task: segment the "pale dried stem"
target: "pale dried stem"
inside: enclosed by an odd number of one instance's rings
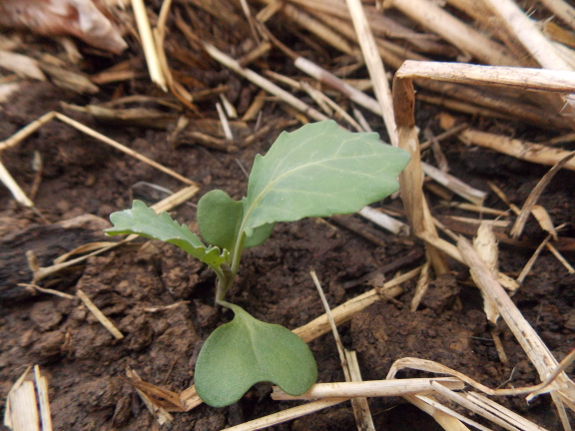
[[[557,165],[562,160],[566,159],[560,167],[565,167],[566,169],[575,170],[575,161],[571,159],[573,152],[565,151],[557,148],[510,138],[498,135],[471,129],[462,132],[459,136],[464,142],[469,143],[496,150],[496,151],[530,162],[553,166]]]
[[[537,25],[516,3],[511,0],[485,0],[501,17],[510,30],[543,68],[555,70],[568,71],[573,71],[573,67],[559,54],[550,40],[546,38]],[[575,102],[571,99],[566,99],[572,110],[575,110]],[[552,103],[556,107],[561,106],[561,101],[557,99]]]
[[[162,90],[167,91],[166,81],[161,67],[154,38],[149,21],[146,9],[143,0],[132,0],[132,6],[139,33],[151,80],[159,86]]]
[[[344,38],[329,27],[293,5],[284,3],[281,12],[290,19],[336,48],[340,51],[356,57],[358,54],[355,48]],[[275,1],[273,0],[261,0],[259,1],[269,5]]]
[[[223,431],[249,431],[262,429],[301,417],[341,403],[347,401],[349,398],[340,398],[338,399],[329,399],[312,402],[276,413],[229,428],[227,428]]]
[[[361,376],[355,353],[347,350],[343,345],[328,303],[316,273],[312,270],[310,274],[317,289],[322,303],[328,317],[340,359],[345,378],[347,382],[361,382]],[[351,400],[353,410],[357,426],[359,431],[375,431],[373,421],[366,397],[358,397]]]
[[[403,290],[398,286],[402,283],[416,276],[419,272],[421,268],[416,268],[385,283],[383,288],[371,290],[362,294],[331,310],[334,319],[337,325],[339,325],[351,319],[354,314],[366,308],[376,301],[386,297],[391,298],[398,296]],[[292,331],[306,342],[309,342],[330,331],[330,327],[327,315],[324,314],[304,325]]]
[[[362,4],[360,0],[347,0],[347,4],[349,9],[362,52],[372,81],[376,97],[379,103],[385,125],[392,145],[398,147],[398,141],[397,129],[394,116],[392,98],[389,83],[386,77],[386,72],[381,58],[377,48],[375,40],[368,23]]]
[[[504,66],[520,66],[520,63],[503,47],[451,15],[442,9],[435,3],[425,0],[394,0],[390,3],[417,22],[435,32],[460,49],[465,53],[470,53],[479,60],[484,63]]]
[[[381,227],[397,235],[402,236],[408,236],[410,233],[410,226],[394,218],[371,207],[366,206],[357,213]]]
[[[425,174],[432,178],[437,182],[450,190],[474,204],[481,206],[487,195],[486,192],[476,189],[470,186],[453,176],[441,171],[433,166],[422,161],[422,169]]]
[[[422,268],[419,278],[417,282],[415,292],[410,305],[410,311],[416,311],[423,297],[427,291],[429,286],[430,278],[430,262],[426,261]]]
[[[204,47],[207,53],[220,63],[247,79],[256,85],[270,93],[280,98],[286,103],[301,112],[317,121],[321,121],[328,120],[329,118],[292,95],[263,77],[251,70],[246,68],[242,68],[238,62],[225,54],[210,44],[204,42]]]
[[[571,71],[495,66],[487,66],[456,63],[434,62],[419,62],[411,60],[406,60],[396,74],[397,78],[424,78],[473,85],[496,85],[527,90],[553,91],[566,93],[575,91],[575,72]]]
[[[6,186],[13,196],[16,201],[20,204],[29,208],[34,206],[33,202],[26,194],[21,188],[11,175],[4,165],[0,159],[0,181]]]
[[[516,238],[520,236],[522,232],[528,217],[540,196],[553,177],[561,168],[565,167],[569,169],[575,170],[575,160],[572,159],[575,157],[575,151],[569,153],[559,150],[554,151],[554,148],[541,146],[537,147],[532,147],[537,144],[524,145],[531,150],[529,152],[534,152],[533,150],[538,149],[537,156],[537,160],[541,152],[545,155],[551,153],[555,157],[562,155],[555,163],[553,167],[544,175],[530,193],[523,206],[514,226],[511,231],[511,236]],[[550,160],[547,157],[545,161]],[[540,150],[545,149],[544,151]]]
[[[522,284],[524,280],[531,270],[535,262],[539,256],[545,246],[547,245],[551,238],[551,235],[548,235],[541,243],[535,251],[529,260],[525,265],[521,272],[517,278],[518,283]]]
[[[540,0],[546,6],[556,15],[571,27],[575,30],[575,8],[568,3],[562,0]]]
[[[38,402],[40,414],[40,418],[41,426],[42,431],[52,431],[53,428],[52,423],[51,411],[49,399],[48,388],[48,382],[46,377],[41,375],[40,369],[38,365],[34,365],[34,373],[37,393],[38,395]]]
[[[76,293],[77,295],[88,309],[105,328],[118,340],[124,338],[123,334],[117,329],[114,325],[89,298],[82,290],[78,289]]]
[[[463,389],[464,385],[462,381],[456,378],[448,377],[431,379],[423,378],[353,382],[318,383],[312,386],[310,390],[299,396],[293,396],[287,394],[275,386],[271,396],[275,400],[293,400],[304,399],[302,400],[333,398],[372,397],[380,397],[410,395],[411,394],[432,392],[434,383],[446,388],[457,390]]]
[[[473,249],[467,240],[461,237],[458,242],[458,246],[465,261],[469,266],[472,277],[485,296],[490,298],[497,306],[499,312],[537,370],[542,381],[546,379],[554,370],[559,365],[549,350],[513,303],[507,294]],[[570,429],[563,406],[563,402],[573,408],[575,401],[575,384],[562,372],[548,389],[554,391],[552,395],[565,429]]]
[[[56,112],[55,117],[61,121],[72,126],[78,130],[103,142],[137,159],[171,176],[189,185],[195,185],[195,183],[170,169],[152,160],[108,137],[62,114]]]

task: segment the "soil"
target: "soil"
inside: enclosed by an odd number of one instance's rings
[[[55,120],[23,142],[2,154],[2,160],[20,185],[29,190],[35,175],[30,163],[36,150],[43,158],[42,180],[35,202],[47,225],[33,212],[17,207],[5,187],[0,187],[0,404],[26,366],[39,364],[48,378],[55,430],[152,430],[154,420],[124,376],[128,367],[136,371],[143,380],[179,393],[194,383],[194,362],[203,341],[216,327],[230,319],[230,314],[213,308],[214,277],[206,268],[169,244],[141,240],[90,260],[65,274],[42,281],[42,286],[73,294],[81,288],[126,337],[118,341],[88,313],[79,300],[33,293],[16,283],[30,283],[31,277],[24,253],[33,249],[41,266],[47,266],[56,257],[80,245],[106,239],[100,231],[111,212],[129,207],[134,196],[150,204],[166,196],[134,184],[145,181],[177,191],[182,183]],[[393,361],[405,357],[415,357],[440,362],[492,388],[534,385],[539,382],[536,372],[504,323],[497,326],[509,361],[502,365],[492,340],[491,328],[482,310],[482,300],[463,266],[451,261],[452,274],[434,280],[418,311],[408,311],[416,282],[404,283],[404,293],[393,301],[378,301],[339,328],[346,347],[357,351],[364,379],[384,379]],[[423,246],[413,238],[400,238],[377,228],[355,215],[332,219],[309,219],[277,226],[268,242],[245,253],[240,277],[229,298],[261,320],[296,329],[324,312],[308,271],[316,270],[332,308],[373,287],[365,283],[346,289],[342,285],[392,263]],[[202,185],[192,204],[206,191],[220,187],[236,200],[244,194],[247,182],[240,165],[249,171],[255,154],[266,152],[278,133],[274,133],[232,154],[196,146],[170,146],[166,131],[113,127],[95,123],[88,117],[79,120]],[[575,347],[575,278],[549,253],[544,251],[513,300],[559,361]],[[468,149],[454,139],[442,144],[453,174],[477,188],[488,190],[487,180],[495,183],[519,206],[547,169],[481,149]],[[233,406],[217,409],[202,405],[186,413],[174,413],[173,430],[217,430],[290,407],[295,403],[271,401],[269,384],[258,384]],[[65,93],[48,83],[30,83],[22,94],[0,110],[0,139],[4,139],[29,122],[59,106],[59,102],[87,103],[80,95]],[[433,419],[400,398],[369,400],[377,430],[440,430]],[[568,223],[561,236],[575,238],[575,183],[572,171],[559,172],[540,200],[557,224]],[[351,406],[346,403],[273,428],[280,430],[356,430]],[[497,400],[550,430],[561,428],[548,396],[541,396],[528,405],[519,397]],[[309,344],[319,365],[321,383],[344,380],[332,335],[325,335]],[[500,270],[516,277],[535,250],[500,243]],[[172,216],[196,230],[194,205],[183,204],[172,211]],[[524,237],[538,244],[546,234],[530,219]],[[64,226],[54,224],[88,214],[98,217],[99,223]],[[435,128],[434,109],[417,105],[418,116]],[[469,215],[439,206],[436,196],[429,194],[434,214]],[[514,129],[533,140],[546,134],[515,123]],[[491,193],[485,205],[505,210],[506,206]],[[270,120],[287,114],[272,105],[265,114]],[[154,312],[149,309],[181,301],[187,301],[173,308]],[[401,268],[404,272],[423,263],[421,258]],[[563,251],[570,263],[575,262],[575,251]],[[400,373],[404,378],[424,375],[411,371]],[[388,200],[381,204],[399,207],[399,201]],[[373,127],[382,132],[382,122],[374,119]],[[357,230],[369,233],[374,241],[357,234]]]

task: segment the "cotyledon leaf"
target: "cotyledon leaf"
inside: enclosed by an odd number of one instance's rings
[[[198,394],[205,403],[214,407],[222,407],[234,403],[254,384],[260,382],[272,382],[290,395],[300,395],[307,391],[317,380],[317,365],[309,348],[297,335],[280,325],[270,324],[257,320],[236,304],[223,303],[234,311],[235,316],[232,321],[219,327],[208,337],[201,350],[196,363],[195,374],[195,386]]]
[[[244,202],[244,230],[249,237],[255,228],[264,224],[282,221],[293,221],[312,216],[326,216],[356,212],[366,205],[382,199],[396,191],[399,186],[396,178],[410,160],[410,156],[406,151],[381,143],[377,133],[353,133],[343,130],[332,120],[306,125],[291,133],[282,133],[265,156],[257,155],[250,177],[247,196]]]
[[[212,267],[217,269],[226,260],[228,252],[217,247],[205,246],[200,240],[198,236],[190,231],[188,227],[184,225],[180,225],[175,221],[165,212],[159,215],[152,209],[147,207],[142,201],[134,200],[132,209],[116,212],[110,215],[110,219],[114,226],[105,230],[106,234],[110,235],[127,234],[137,234],[149,238],[156,239],[171,243],[179,247],[187,253]]]

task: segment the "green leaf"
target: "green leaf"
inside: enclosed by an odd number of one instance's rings
[[[264,157],[257,154],[249,181],[247,197],[244,201],[244,230],[249,238],[254,229],[267,223],[298,220],[305,217],[352,213],[395,192],[399,186],[395,178],[409,162],[410,156],[406,151],[381,143],[376,133],[353,133],[345,131],[332,120],[306,125],[291,133],[282,133]]]
[[[239,231],[243,216],[243,203],[232,199],[223,190],[214,190],[205,194],[198,202],[197,215],[198,226],[203,239],[208,243],[228,250],[232,250],[235,243],[239,236]],[[271,235],[274,225],[273,223],[264,225],[256,229],[251,237],[245,239],[244,246],[246,248],[254,247],[264,242]]]
[[[241,202],[233,200],[223,190],[214,190],[207,193],[199,200],[197,210],[197,217],[198,225],[202,238],[208,243],[231,251],[237,237],[237,233],[243,217],[243,206]]]
[[[114,226],[105,230],[106,234],[110,235],[127,234],[134,234],[171,243],[179,247],[187,253],[212,267],[217,269],[227,258],[228,252],[217,247],[207,247],[200,240],[197,235],[191,232],[188,227],[184,225],[180,225],[175,221],[165,212],[159,215],[152,209],[147,207],[144,203],[138,200],[134,200],[132,209],[111,214],[110,219]]]
[[[300,395],[307,391],[317,380],[317,365],[309,348],[299,337],[287,329],[279,325],[265,323],[254,318],[237,305],[226,303],[224,305],[231,308],[236,315],[232,321],[217,328],[206,341],[198,357],[195,372],[195,386],[198,394],[203,401],[212,407],[223,407],[235,402],[256,383],[265,381],[274,383],[287,393],[293,395]]]

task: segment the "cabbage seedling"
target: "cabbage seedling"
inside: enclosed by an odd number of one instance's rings
[[[381,143],[376,133],[353,133],[345,131],[332,120],[303,126],[292,133],[282,132],[265,156],[257,155],[249,178],[247,196],[238,202],[219,189],[203,195],[198,204],[197,217],[199,230],[206,245],[184,225],[180,225],[165,212],[158,215],[141,201],[134,201],[132,209],[111,214],[113,226],[105,231],[110,235],[131,233],[172,243],[208,265],[217,275],[216,303],[232,310],[236,316],[232,321],[219,327],[208,337],[198,357],[195,372],[195,384],[198,395],[210,406],[221,407],[237,401],[254,383],[265,381],[273,382],[290,395],[301,395],[313,385],[317,377],[317,365],[309,348],[301,339],[286,328],[257,320],[240,307],[225,301],[226,294],[232,286],[238,272],[243,249],[259,245],[271,235],[275,223],[295,221],[307,217],[321,217],[356,212],[364,206],[384,198],[398,189],[397,176],[409,162],[410,156],[403,150]]]

